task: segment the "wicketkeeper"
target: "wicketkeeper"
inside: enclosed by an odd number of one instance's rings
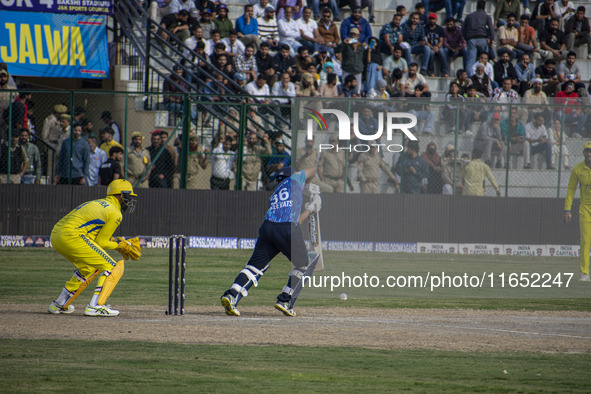
[[[231,288],[226,291],[221,298],[221,302],[225,309],[227,315],[241,315],[236,306],[241,298],[248,295],[248,291],[252,285],[257,286],[260,278],[269,267],[272,259],[281,251],[291,262],[293,267],[289,274],[287,285],[283,289],[282,293],[278,295],[275,308],[281,311],[287,316],[297,316],[292,307],[302,287],[300,283],[304,275],[311,275],[318,257],[310,260],[299,225],[305,221],[311,213],[320,210],[321,206],[318,186],[311,184],[305,184],[317,173],[314,168],[307,169],[291,174],[291,167],[285,167],[278,172],[277,179],[278,184],[269,201],[269,207],[264,221],[259,230],[259,235],[252,255],[245,267],[236,278]],[[306,205],[306,209],[301,213],[304,187],[308,188],[312,196],[311,202]]]
[[[109,183],[106,198],[90,201],[80,205],[60,220],[54,227],[51,234],[53,248],[76,266],[72,277],[66,284],[60,296],[48,306],[48,312],[54,314],[68,314],[74,312],[72,303],[81,292],[98,276],[98,282],[91,300],[83,314],[87,316],[117,316],[120,312],[111,308],[106,302],[124,272],[124,260],[114,261],[105,250],[115,249],[126,259],[138,260],[142,256],[138,237],[126,240],[121,237],[112,238],[113,234],[120,224],[123,212],[133,213],[137,195],[133,193],[132,185],[127,180],[119,179]]]

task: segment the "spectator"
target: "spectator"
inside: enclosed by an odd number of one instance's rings
[[[396,7],[396,14],[401,15],[402,19],[401,20],[401,24],[407,21],[409,19],[406,17],[407,11],[404,5],[400,5]]]
[[[344,78],[344,82],[337,87],[338,91],[338,97],[345,97],[349,98],[354,97],[359,97],[359,94],[357,92],[357,81],[355,75],[351,74]]]
[[[226,53],[226,49],[225,44],[221,41],[220,32],[214,29],[210,31],[209,39],[206,41],[208,45],[207,45],[210,51],[208,54],[210,57],[210,61],[215,64],[217,59],[217,55],[224,53]]]
[[[123,157],[123,149],[117,147],[113,147],[110,151],[110,155],[107,161],[100,167],[98,177],[100,185],[107,186],[114,180],[123,178],[123,172],[120,164],[119,163]]]
[[[419,155],[419,146],[418,141],[409,140],[403,154],[396,164],[395,171],[401,178],[401,193],[412,194],[419,194],[426,189],[426,184],[424,188],[424,182],[428,177],[429,171],[427,162]]]
[[[406,52],[405,58],[410,64],[411,58],[410,54],[422,55],[421,74],[427,75],[429,63],[433,55],[433,51],[431,49],[426,43],[426,37],[425,30],[422,24],[420,24],[419,14],[415,12],[410,15],[409,20],[401,26],[404,40],[411,47]]]
[[[581,81],[581,72],[579,67],[576,63],[576,53],[573,51],[571,51],[567,54],[566,61],[560,64],[557,71],[558,79],[561,83],[565,83],[567,81],[571,81],[575,83],[575,92],[582,88],[585,89],[585,85]]]
[[[496,88],[493,92],[491,97],[491,101],[499,103],[517,103],[519,96],[517,92],[511,88],[512,86],[512,79],[508,77],[502,79],[501,87]]]
[[[576,8],[574,4],[569,0],[559,0],[554,2],[553,7],[555,15],[560,20],[559,27],[561,29],[565,29],[565,24],[568,19],[575,15]]]
[[[235,59],[238,56],[244,53],[245,49],[244,45],[238,38],[238,33],[235,29],[231,29],[229,33],[228,37],[221,40],[226,45],[226,54],[229,58],[231,60]]]
[[[381,99],[386,100],[390,98],[390,95],[387,90],[387,82],[383,79],[379,79],[376,83],[375,87],[369,90],[367,94],[367,97],[371,99]]]
[[[466,106],[460,104],[466,100],[463,96],[459,94],[460,88],[458,82],[452,81],[449,86],[449,92],[446,94],[445,101],[450,104],[446,104],[443,120],[447,128],[447,132],[450,133],[462,130],[465,123],[466,110]],[[459,110],[459,125],[457,120],[458,115],[458,108]]]
[[[302,0],[278,0],[276,8],[277,8],[277,16],[278,20],[283,19],[284,17],[286,7],[291,7],[293,12],[293,19],[297,20],[302,17],[303,11],[303,7]]]
[[[93,124],[90,120],[86,119],[85,119],[81,122],[82,130],[82,137],[86,140],[91,137],[96,137],[93,131]]]
[[[90,149],[88,144],[85,140],[81,138],[82,129],[80,125],[73,127],[71,139],[73,140],[70,143],[70,138],[66,138],[63,142],[61,146],[58,159],[57,172],[55,179],[55,184],[62,184],[85,185],[89,175],[90,155]],[[71,150],[70,149],[70,145],[72,145]]]
[[[322,40],[319,34],[318,30],[318,26],[316,22],[312,18],[311,20],[312,11],[310,7],[304,7],[302,17],[296,21],[300,30],[300,37],[299,41],[302,45],[308,49],[309,53],[313,53],[317,51],[318,45]]]
[[[483,65],[484,67],[484,71],[487,75],[491,81],[493,89],[497,87],[498,87],[498,85],[494,80],[494,73],[493,66],[488,62],[489,57],[488,53],[481,53],[480,55],[479,53],[478,61],[472,65],[472,67],[470,71],[470,75],[474,75],[476,71],[476,68],[479,63]]]
[[[530,152],[530,146],[526,139],[526,134],[525,127],[519,118],[517,107],[513,106],[510,111],[510,116],[501,121],[500,128],[503,141],[509,141],[509,153],[512,155],[523,155],[525,163],[529,162]]]
[[[519,88],[518,92],[522,97],[528,89],[532,88],[535,77],[535,73],[533,65],[530,62],[530,56],[527,52],[521,55],[521,62],[515,66],[515,70],[519,84]]]
[[[370,144],[370,148],[368,152],[363,153],[359,156],[358,165],[358,176],[360,184],[361,193],[366,194],[376,194],[380,192],[380,181],[379,183],[380,170],[385,173],[389,180],[393,182],[397,190],[400,187],[397,179],[392,173],[377,150],[377,145],[378,141],[374,141],[377,143]]]
[[[290,48],[290,55],[293,57],[302,45],[299,41],[301,37],[300,29],[297,21],[292,18],[293,14],[292,7],[285,7],[285,14],[284,18],[278,20],[279,37],[281,44],[287,44]]]
[[[329,138],[329,143],[333,147],[329,149],[323,149],[319,157],[317,175],[322,185],[324,185],[328,192],[339,193],[343,193],[345,189],[345,183],[346,153],[342,150],[336,150],[339,142],[337,135],[331,135]]]
[[[154,132],[159,134],[161,138],[161,145],[170,153],[174,167],[176,168],[176,167],[178,163],[178,156],[179,158],[178,152],[175,146],[177,146],[178,138],[177,140],[174,144],[174,147],[173,144],[168,144],[168,139],[169,135],[167,131],[163,130],[157,130]]]
[[[290,166],[290,155],[285,150],[285,144],[284,140],[280,138],[281,139],[276,140],[274,145],[275,149],[272,156],[269,160],[265,169],[265,174],[268,181],[266,185],[266,189],[273,188],[277,174],[282,168]]]
[[[361,112],[361,116],[358,122],[358,132],[368,137],[374,137],[379,127],[377,119],[373,113],[373,108],[368,105],[362,108]]]
[[[257,19],[253,17],[254,13],[253,6],[251,5],[244,5],[244,14],[236,20],[235,27],[238,33],[238,37],[245,46],[251,45],[252,44],[257,51],[260,43],[258,36],[258,23]]]
[[[447,60],[448,54],[447,49],[443,46],[445,33],[444,29],[441,26],[437,25],[437,15],[434,13],[430,13],[428,19],[428,23],[425,29],[426,39],[426,44],[431,50],[433,54],[429,68],[429,72],[431,76],[435,76],[434,66],[435,58],[438,58],[440,62],[440,71],[439,76],[445,77],[447,78],[449,73],[448,58]]]
[[[272,5],[268,5],[265,9],[265,13],[263,17],[258,18],[257,21],[259,28],[259,39],[262,45],[265,41],[271,49],[276,50],[278,47],[278,41],[279,37],[278,24],[275,18],[275,10]]]
[[[382,80],[382,66],[383,62],[381,53],[378,46],[378,38],[372,37],[369,41],[368,48],[365,49],[364,58],[364,68],[363,73],[365,81],[363,85],[363,91],[368,92],[374,88],[377,81]]]
[[[562,124],[560,119],[555,119],[552,124],[554,125],[549,129],[549,134],[554,143],[552,151],[553,153],[552,163],[555,165],[559,159],[560,156],[562,156],[562,162],[565,170],[570,170],[573,168],[569,165],[568,156],[569,152],[566,143],[566,132],[562,132]]]
[[[288,73],[292,80],[296,77],[295,64],[295,60],[290,55],[291,48],[286,44],[282,44],[280,50],[273,58],[273,65],[276,74]]]
[[[217,17],[213,20],[214,28],[220,32],[220,38],[224,39],[228,38],[231,30],[234,30],[234,26],[231,20],[228,19],[228,7],[224,4],[219,4],[216,9],[217,13]]]
[[[151,146],[147,148],[150,154],[150,158],[152,162],[152,166],[149,175],[149,188],[171,188],[172,184],[172,178],[175,167],[173,160],[169,151],[162,149],[162,139],[158,131],[151,134]],[[155,161],[157,154],[161,154],[156,161]]]
[[[61,132],[60,138],[58,142],[58,146],[61,147],[61,145],[66,138],[70,137],[70,132],[71,128],[70,123],[71,118],[69,114],[62,114],[59,119],[59,124],[62,129],[62,134]]]
[[[543,80],[543,86],[542,90],[545,92],[548,97],[554,97],[560,89],[560,83],[557,72],[555,69],[556,61],[552,59],[546,59],[543,65],[538,66],[535,70],[536,76]]]
[[[178,13],[182,10],[190,11],[191,9],[196,8],[195,2],[192,0],[171,0],[169,5],[171,14],[172,13]]]
[[[474,138],[474,142],[473,149],[482,152],[482,159],[488,166],[492,166],[492,161],[493,156],[496,156],[496,168],[503,168],[503,164],[506,154],[505,146],[501,132],[500,126],[501,116],[498,112],[493,114],[492,118],[490,122],[484,122],[480,125],[479,129]]]
[[[200,168],[205,170],[208,166],[208,158],[209,148],[200,149],[198,142],[198,136],[194,134],[189,137],[189,152],[187,162],[187,170],[186,189],[196,189],[200,188],[199,181],[199,173],[201,172]]]
[[[0,146],[0,184],[4,184],[8,183],[8,161],[10,157],[10,184],[20,184],[22,178],[25,174],[25,172],[29,165],[29,160],[24,148],[18,144],[19,140],[19,133],[14,132],[11,137],[9,146],[7,141]]]
[[[450,195],[454,194],[453,186],[455,176],[455,194],[457,195],[462,194],[463,184],[463,171],[464,169],[461,161],[457,161],[455,156],[456,152],[453,145],[448,144],[445,149],[442,164],[442,181],[443,183],[442,194],[446,195]]]
[[[250,82],[245,88],[246,92],[252,96],[256,96],[256,100],[261,103],[266,104],[270,104],[270,92],[266,77],[264,74],[259,74],[255,81]]]
[[[515,20],[517,15],[521,15],[521,5],[519,0],[502,0],[497,3],[496,8],[494,14],[494,26],[495,30],[499,29],[503,26],[508,24],[508,20],[512,14]],[[518,23],[515,27],[519,27]]]
[[[132,149],[128,150],[127,167],[127,179],[135,188],[148,188],[149,170],[151,167],[151,159],[150,152],[142,147],[143,138],[140,132],[136,131],[131,133]],[[138,183],[143,175],[144,177],[140,183]]]
[[[6,69],[0,69],[0,115],[2,115],[9,106],[11,101],[14,100],[16,92],[12,92],[12,97],[10,91],[15,89],[9,87],[10,75]]]
[[[462,34],[461,28],[456,25],[456,20],[452,18],[446,18],[446,28],[444,32],[444,41],[443,45],[447,52],[448,57],[452,57],[452,63],[457,57],[461,56],[463,59],[463,68],[467,70],[467,57],[466,42]]]
[[[318,92],[314,84],[314,76],[310,73],[304,73],[302,76],[301,81],[295,85],[296,95],[298,97],[314,97],[318,96]]]
[[[334,97],[338,97],[339,95],[337,84],[337,75],[333,73],[328,73],[326,77],[326,84],[321,84],[318,91],[318,95],[325,98]]]
[[[256,61],[257,69],[259,73],[265,76],[268,82],[269,86],[273,86],[273,85],[277,80],[277,76],[274,67],[274,60],[269,54],[270,46],[268,42],[264,41],[255,56]]]
[[[499,38],[499,47],[497,51],[498,56],[500,57],[502,52],[505,51],[509,53],[511,61],[516,58],[521,51],[517,51],[516,48],[519,42],[519,29],[515,26],[516,20],[515,14],[509,14],[507,18],[506,24],[502,25],[498,30]]]
[[[247,76],[247,81],[253,81],[256,79],[258,72],[257,64],[256,63],[256,59],[254,55],[255,49],[253,45],[247,45],[244,53],[236,58],[235,62],[236,67],[236,71],[243,74]]]
[[[271,146],[268,139],[268,135],[264,134],[262,141],[262,145],[258,143],[259,139],[256,133],[252,132],[248,134],[246,139],[247,143],[245,149],[245,153],[243,163],[242,190],[249,191],[253,191],[260,190],[261,169],[263,164],[263,156],[267,156],[272,154]],[[275,84],[281,83],[280,81]]]
[[[464,187],[461,195],[472,196],[484,196],[485,189],[484,184],[485,178],[488,178],[490,182],[496,191],[497,198],[501,196],[501,193],[498,185],[488,165],[480,160],[483,152],[475,148],[472,153],[472,159],[466,166],[464,172]]]
[[[492,93],[492,88],[491,81],[489,77],[485,72],[485,66],[481,63],[476,63],[476,73],[470,77],[472,82],[472,86],[476,89],[476,91],[480,93],[485,97],[490,97]]]
[[[405,94],[405,97],[411,97],[416,96],[416,87],[420,85],[423,87],[423,91],[429,91],[427,83],[425,79],[418,71],[418,65],[415,63],[411,63],[408,67],[408,73],[404,74],[401,80],[401,85],[402,89]]]
[[[98,185],[98,176],[100,168],[107,160],[108,158],[105,152],[98,147],[97,141],[96,137],[92,136],[87,139],[90,150],[89,177],[87,181],[88,186],[94,186]]]
[[[533,87],[525,92],[523,102],[526,104],[531,104],[527,110],[528,112],[527,120],[533,118],[533,115],[539,113],[545,114],[545,121],[549,122],[551,118],[552,111],[548,109],[549,102],[546,94],[542,90],[542,80],[538,78],[534,78],[532,81]]]
[[[102,141],[101,146],[100,144],[100,149],[104,151],[109,158],[109,153],[111,148],[115,146],[117,146],[121,148],[123,148],[124,147],[113,139],[114,131],[110,128],[105,130],[101,133]]]
[[[400,69],[403,74],[408,72],[408,68],[406,60],[402,56],[403,49],[397,45],[393,52],[392,56],[387,57],[384,61],[383,68],[386,72],[390,73],[396,69]]]
[[[369,23],[366,19],[362,17],[362,13],[360,8],[352,8],[352,12],[351,16],[347,18],[341,23],[340,30],[340,36],[343,41],[350,37],[350,33],[351,29],[356,28],[357,30],[357,35],[355,38],[360,42],[367,43],[368,39],[373,36],[371,27]]]
[[[588,59],[591,59],[591,30],[589,21],[585,16],[585,7],[581,6],[577,8],[576,14],[568,19],[565,26],[566,42],[566,47],[568,51],[572,51],[574,47],[579,47],[583,45],[587,45],[588,53]]]
[[[210,179],[210,184],[211,190],[229,190],[231,180],[235,179],[234,168],[235,170],[235,152],[231,151],[232,142],[231,138],[227,138],[218,147],[213,150],[213,156],[211,157],[212,169],[212,175]]]
[[[208,40],[213,38],[213,32],[215,31],[219,33],[219,31],[215,29],[215,25],[213,22],[213,17],[211,9],[207,8],[200,12],[201,17],[199,20],[199,26],[201,26],[203,34],[203,38]],[[210,48],[214,47],[213,46],[221,37],[219,34],[216,40],[213,44],[210,40]]]
[[[303,46],[298,48],[298,53],[294,59],[295,61],[297,74],[300,76],[304,73],[309,71],[310,65],[315,65],[314,59],[310,56],[307,48]]]
[[[171,13],[170,6],[171,0],[150,0],[148,8],[149,8],[150,19],[153,21],[161,20],[162,17]]]
[[[38,147],[30,142],[30,131],[24,128],[19,131],[19,143],[26,155],[27,159],[27,165],[19,183],[26,184],[40,184],[41,176],[42,172],[40,155]],[[11,183],[13,183],[14,179],[11,179]]]
[[[530,53],[530,57],[534,52],[539,52],[538,43],[536,37],[536,32],[529,24],[529,15],[523,14],[520,18],[520,26],[518,26],[519,38],[519,42],[516,48],[520,51],[527,53]]]
[[[197,59],[193,54],[191,54],[190,50],[197,52],[197,44],[200,42],[204,44],[204,52],[209,54],[212,51],[209,47],[209,42],[203,39],[203,30],[201,26],[197,26],[192,30],[193,35],[184,41],[185,48],[183,53],[183,57],[188,61],[195,63]]]
[[[530,149],[529,151],[531,156],[536,155],[534,154],[545,152],[546,158],[546,169],[552,170],[556,168],[552,164],[552,149],[554,142],[551,135],[544,125],[544,115],[539,113],[534,115],[533,121],[527,124],[525,129],[526,133],[526,139],[530,145]],[[530,157],[526,157],[525,169],[531,169],[532,167]]]
[[[517,74],[513,65],[510,60],[510,55],[507,50],[503,50],[503,51],[499,53],[499,61],[496,62],[493,67],[494,81],[500,86],[505,78],[509,78],[513,87],[517,88],[519,86]]]
[[[335,48],[335,53],[342,53],[342,77],[346,79],[347,75],[354,75],[356,79],[356,94],[359,95],[360,93],[362,82],[362,73],[364,68],[363,55],[366,44],[358,39],[359,31],[357,28],[351,28],[349,32],[349,37],[343,40],[344,41]]]
[[[261,1],[255,3],[253,6],[253,17],[257,19],[263,17],[266,9],[269,4],[269,0],[259,0]],[[271,7],[272,5],[275,10],[275,8],[271,3]],[[250,4],[253,1],[249,1]]]
[[[546,0],[539,2],[530,17],[530,25],[540,34],[549,27],[550,21],[555,20],[557,21],[557,29],[558,27],[558,16],[555,12],[554,7],[554,0]]]
[[[183,9],[178,12],[174,12],[163,17],[159,24],[163,28],[160,32],[162,38],[174,44],[176,41],[171,40],[168,33],[166,31],[170,32],[183,42],[190,37],[189,24],[189,20],[190,14],[188,10]]]
[[[462,27],[462,31],[467,44],[467,58],[466,63],[467,69],[471,69],[476,60],[478,52],[491,54],[491,44],[494,40],[494,26],[490,16],[486,13],[485,8],[486,3],[485,0],[477,0],[477,10],[467,16]]]
[[[339,11],[339,7],[336,0],[312,0],[312,8],[314,15],[314,19],[318,20],[320,17],[320,9],[324,15],[325,10],[329,10],[331,14],[334,14],[334,22],[340,22],[341,20]],[[338,31],[337,34],[338,36]]]
[[[394,14],[391,22],[389,22],[382,26],[379,33],[379,44],[381,52],[388,56],[393,55],[396,47],[400,45],[403,41],[401,24],[402,16],[398,14]]]
[[[320,40],[319,44],[327,49],[327,51],[331,56],[334,55],[334,49],[340,42],[340,38],[338,29],[335,23],[331,19],[332,14],[329,8],[324,8],[322,11],[322,19],[318,23],[318,32]],[[336,0],[331,0],[329,1],[333,2]],[[335,15],[339,15],[336,12]],[[337,19],[335,16],[335,22]],[[319,49],[323,49],[322,47]]]
[[[562,59],[566,57],[566,53],[565,49],[566,45],[566,41],[564,33],[558,29],[558,20],[554,19],[549,22],[548,28],[539,33],[540,41],[541,55],[547,58]]]
[[[57,149],[59,141],[64,131],[60,125],[59,118],[67,112],[67,107],[63,105],[59,104],[53,107],[53,112],[45,119],[42,131],[42,138],[48,142],[54,149]]]
[[[555,109],[554,118],[561,118],[564,114],[564,123],[575,123],[576,127],[571,132],[571,137],[580,138],[583,134],[583,128],[587,120],[587,116],[581,107],[577,105],[579,102],[579,95],[574,91],[575,85],[573,81],[567,81],[565,84],[565,89],[558,92],[555,97],[555,104],[562,106]],[[563,107],[565,111],[561,111]]]
[[[173,65],[173,73],[170,74],[170,78],[173,82],[169,80],[165,80],[162,89],[165,94],[163,95],[165,109],[180,116],[183,112],[183,107],[184,97],[180,94],[188,90],[187,85],[183,80],[181,80],[183,73],[182,67],[178,65]],[[115,131],[115,127],[111,129]],[[120,141],[116,139],[116,143]],[[106,119],[103,120],[107,123]]]
[[[443,189],[442,170],[442,164],[440,155],[437,152],[437,148],[436,143],[432,141],[427,144],[426,151],[420,156],[424,159],[428,166],[427,191],[425,191],[429,194],[441,194]]]
[[[105,124],[106,125],[105,130],[109,128],[113,130],[114,134],[114,137],[113,137],[116,142],[120,142],[121,140],[121,136],[120,129],[118,125],[112,118],[111,112],[109,111],[103,111],[100,118]]]
[[[428,22],[427,15],[428,2],[426,3],[420,2],[415,4],[415,12],[419,14],[419,23],[424,27],[426,26]]]

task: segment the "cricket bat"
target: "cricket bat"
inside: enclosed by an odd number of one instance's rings
[[[319,259],[314,270],[315,271],[322,271],[324,268],[323,258],[322,251],[322,242],[321,237],[320,224],[318,212],[312,212],[309,217],[309,231],[311,247],[312,251],[319,255]]]

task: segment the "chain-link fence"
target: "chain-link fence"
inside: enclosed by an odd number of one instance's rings
[[[591,120],[591,109],[586,98],[545,98],[542,104],[527,104],[524,99],[506,97],[495,100],[476,98],[453,97],[443,100],[424,98],[399,98],[388,100],[331,99],[298,99],[294,111],[299,114],[294,119],[295,156],[297,168],[318,167],[316,182],[324,192],[455,194],[522,197],[565,197],[571,167],[584,159],[583,146]]]
[[[0,103],[6,103],[5,108],[0,108],[0,136],[2,149],[0,153],[0,183],[17,183],[107,185],[112,179],[127,178],[135,187],[207,189],[254,190],[272,189],[276,170],[290,165],[291,135],[290,127],[291,105],[285,98],[266,99],[256,102],[236,96],[226,96],[232,100],[220,100],[216,95],[156,94],[142,94],[66,91],[23,91],[3,91]]]

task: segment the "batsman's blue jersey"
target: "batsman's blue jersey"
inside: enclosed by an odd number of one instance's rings
[[[302,192],[305,179],[305,171],[299,171],[279,183],[269,201],[269,207],[265,216],[265,220],[278,223],[286,223],[291,222],[297,224],[301,210],[303,198]]]

